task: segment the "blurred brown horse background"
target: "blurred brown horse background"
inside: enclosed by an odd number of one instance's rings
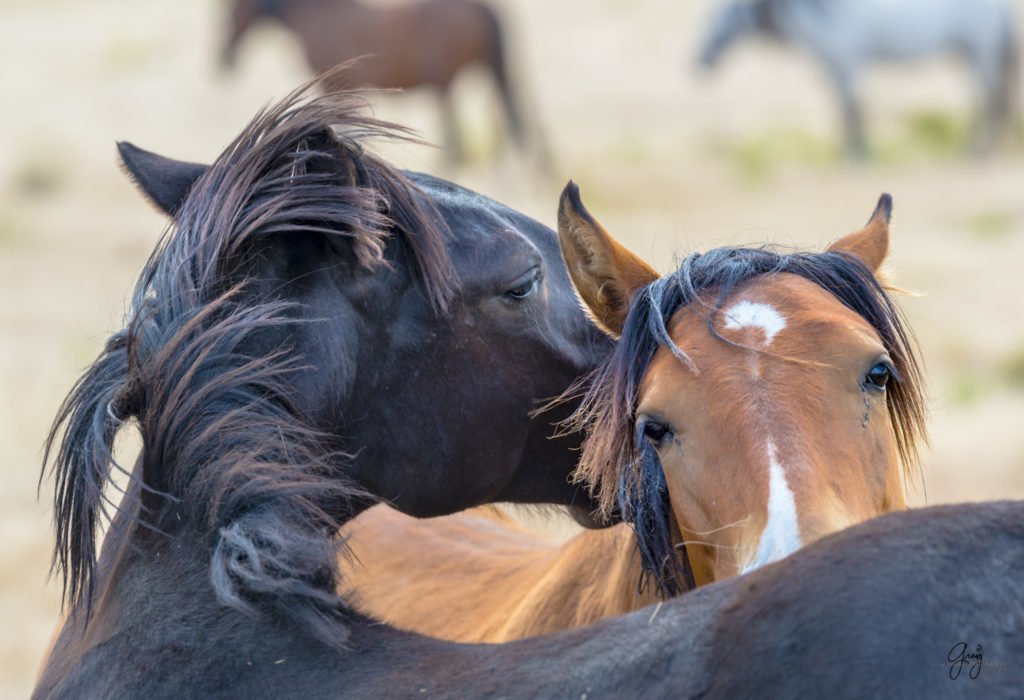
[[[221,55],[222,64],[234,65],[240,42],[257,20],[271,19],[280,21],[299,41],[311,69],[318,74],[344,63],[355,61],[345,76],[345,85],[327,85],[328,89],[371,86],[384,89],[434,88],[439,93],[447,155],[455,161],[463,160],[463,146],[452,89],[454,79],[462,69],[476,65],[486,68],[495,82],[511,136],[521,146],[525,145],[526,133],[521,107],[511,84],[506,54],[504,30],[494,9],[479,0],[420,0],[385,6],[353,0],[233,0],[227,36]]]
[[[844,166],[837,137],[838,111],[821,70],[800,53],[754,41],[741,45],[711,80],[691,67],[717,2],[665,0],[552,0],[548,2],[491,1],[504,22],[511,70],[529,82],[536,111],[559,155],[554,185],[489,159],[471,158],[447,178],[491,195],[553,227],[558,191],[568,176],[576,179],[605,226],[646,260],[669,262],[674,253],[764,240],[814,250],[864,223],[864,206],[885,189],[897,199],[890,278],[923,295],[900,298],[921,346],[932,396],[932,448],[922,459],[926,489],[910,495],[910,505],[1024,495],[1024,297],[1020,295],[1019,268],[1024,256],[1024,157],[1019,143],[982,162],[961,157],[970,136],[969,89],[957,64],[941,57],[920,65],[867,71],[861,85],[872,141],[871,157],[856,169]],[[301,46],[281,24],[269,21],[251,29],[230,80],[215,73],[229,7],[219,0],[143,4],[126,0],[13,0],[0,9],[0,88],[6,107],[0,116],[0,390],[0,538],[0,619],[0,696],[26,697],[58,614],[56,589],[45,582],[52,537],[48,504],[35,500],[41,444],[62,397],[121,318],[125,297],[165,220],[147,208],[116,166],[115,139],[125,139],[180,158],[207,160],[225,146],[258,107],[287,93],[311,74]],[[489,152],[498,108],[489,75],[470,69],[452,83],[465,140],[478,151]],[[416,128],[434,141],[441,132],[434,94],[415,90],[375,105],[378,116]],[[437,152],[405,146],[385,152],[392,161],[417,170],[435,169]],[[1024,1],[1013,1],[1021,24]]]

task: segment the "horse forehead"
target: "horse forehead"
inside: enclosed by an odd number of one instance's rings
[[[541,246],[536,245],[520,228],[506,221],[485,218],[457,235],[450,248],[450,256],[464,287],[471,290],[478,285],[491,283],[505,269],[510,276],[526,271],[534,262],[538,263],[546,257]],[[513,279],[503,279],[500,281],[511,283]]]
[[[812,341],[818,336],[827,336],[834,340],[851,334],[860,338],[875,338],[875,331],[867,321],[818,284],[797,275],[783,273],[754,279],[722,304],[715,320],[715,329],[729,340],[765,349],[796,343],[798,349],[801,339]],[[818,344],[813,342],[808,349]]]
[[[495,259],[512,248],[533,246],[547,258],[561,259],[556,233],[551,229],[520,212],[478,193],[437,177],[412,171],[403,171],[425,194],[442,215],[452,234],[448,247],[454,263],[471,265],[475,262]]]
[[[490,281],[499,270],[519,266],[525,268],[511,273],[525,272],[531,260],[558,260],[557,241],[553,233],[526,219],[519,221],[482,208],[462,210],[447,218],[453,235],[448,245],[449,254],[463,285],[471,287],[476,283]]]
[[[776,335],[787,327],[786,317],[773,304],[760,301],[754,301],[745,299],[732,304],[722,310],[721,315],[726,329],[735,330],[746,329],[760,331],[763,335],[763,341],[764,345],[770,345]]]
[[[644,384],[649,386],[668,381],[676,386],[720,376],[719,371],[727,372],[727,376],[744,375],[745,359],[770,363],[771,357],[821,359],[820,354],[827,349],[828,354],[858,355],[863,352],[884,350],[877,331],[861,316],[847,307],[829,292],[815,283],[795,275],[785,273],[756,279],[729,297],[714,315],[713,326],[717,336],[708,331],[707,306],[691,304],[677,311],[668,322],[669,335],[676,344],[696,365],[699,375],[695,375],[666,348],[658,349],[648,369]],[[708,304],[714,303],[713,297],[702,300]]]

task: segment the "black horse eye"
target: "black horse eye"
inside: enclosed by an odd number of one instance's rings
[[[881,389],[885,388],[891,376],[890,364],[884,362],[880,362],[870,369],[866,377],[866,383]]]
[[[529,273],[527,277],[519,282],[513,287],[506,291],[506,296],[515,299],[523,299],[527,297],[535,291],[542,277],[540,268],[536,268]]]
[[[653,420],[648,420],[643,421],[640,431],[642,435],[656,447],[660,447],[662,443],[671,432],[668,426]]]

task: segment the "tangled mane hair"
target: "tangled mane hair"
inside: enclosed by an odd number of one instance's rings
[[[318,431],[298,408],[290,377],[307,367],[284,338],[317,320],[301,317],[301,304],[279,297],[280,291],[256,293],[256,281],[248,275],[265,240],[317,232],[367,270],[389,265],[384,248],[392,237],[435,311],[442,314],[457,291],[456,276],[445,245],[448,228],[428,199],[404,176],[362,148],[367,137],[409,138],[407,131],[364,115],[365,101],[351,92],[312,97],[312,82],[259,114],[198,180],[146,264],[135,289],[125,327],[110,338],[102,352],[64,400],[47,440],[43,470],[53,454],[55,546],[51,568],[62,577],[65,606],[85,602],[87,620],[92,605],[97,529],[117,506],[104,492],[119,466],[111,453],[116,435],[133,418],[143,439],[142,471],[129,475],[143,493],[139,515],[121,514],[159,532],[190,528],[209,549],[211,581],[221,602],[248,611],[270,606],[301,622],[332,644],[343,645],[347,632],[337,621],[345,610],[335,592],[334,562],[340,546],[336,534],[352,500],[368,496],[340,474],[346,457],[337,438]]]
[[[678,270],[651,283],[635,295],[620,338],[612,353],[588,380],[581,404],[567,424],[587,435],[575,477],[596,495],[605,516],[616,510],[636,530],[645,570],[668,596],[682,591],[684,570],[671,540],[671,512],[665,479],[657,454],[638,433],[635,418],[639,389],[658,347],[665,347],[690,367],[692,361],[672,342],[665,323],[681,308],[695,302],[706,308],[708,332],[726,342],[713,327],[714,318],[730,295],[746,282],[761,275],[794,274],[816,283],[873,326],[890,357],[895,371],[886,389],[886,402],[905,479],[919,475],[919,446],[927,441],[925,404],[922,393],[922,371],[915,355],[913,337],[898,308],[869,268],[855,256],[839,251],[816,253],[784,253],[774,249],[722,247],[703,254],[693,253],[683,260]]]

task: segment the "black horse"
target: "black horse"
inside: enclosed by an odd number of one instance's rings
[[[126,327],[115,335],[66,400],[51,434],[56,460],[57,565],[74,605],[91,586],[96,531],[105,507],[103,490],[116,467],[109,450],[124,423],[135,419],[145,446],[136,478],[143,484],[139,522],[164,534],[200,533],[222,598],[242,605],[256,589],[282,591],[312,614],[334,616],[330,582],[338,524],[378,498],[414,515],[435,515],[494,500],[567,504],[586,522],[594,506],[583,489],[569,482],[580,437],[555,435],[569,408],[532,417],[536,409],[595,366],[611,346],[578,306],[553,231],[496,202],[430,176],[399,172],[363,150],[367,137],[401,135],[401,131],[359,114],[364,102],[354,95],[307,100],[308,87],[258,117],[211,167],[179,163],[121,144],[123,161],[152,201],[175,217],[175,226],[154,251],[138,283]]]
[[[633,615],[565,634],[500,646],[459,646],[404,633],[359,616],[335,595],[336,529],[375,496],[387,497],[407,511],[432,514],[491,499],[571,501],[576,495],[564,482],[574,438],[549,442],[550,423],[525,417],[535,398],[555,393],[607,349],[574,305],[551,231],[491,202],[430,177],[399,174],[361,150],[361,136],[380,127],[331,97],[303,102],[294,97],[257,118],[211,167],[178,164],[126,149],[126,161],[154,200],[175,213],[175,225],[143,270],[128,320],[72,392],[59,415],[49,444],[56,449],[56,563],[72,608],[37,685],[36,696],[95,697],[494,695],[531,696],[734,694],[811,688],[840,694],[931,690],[952,693],[943,643],[976,642],[1009,665],[1006,673],[982,675],[990,690],[1018,688],[1022,665],[1010,654],[1018,645],[1023,588],[1024,517],[1018,504],[924,511],[881,519],[821,542],[785,561]],[[96,563],[95,540],[111,470],[113,438],[128,420],[137,423],[144,446]],[[906,664],[938,664],[915,673]],[[952,575],[984,571],[985,579]]]

